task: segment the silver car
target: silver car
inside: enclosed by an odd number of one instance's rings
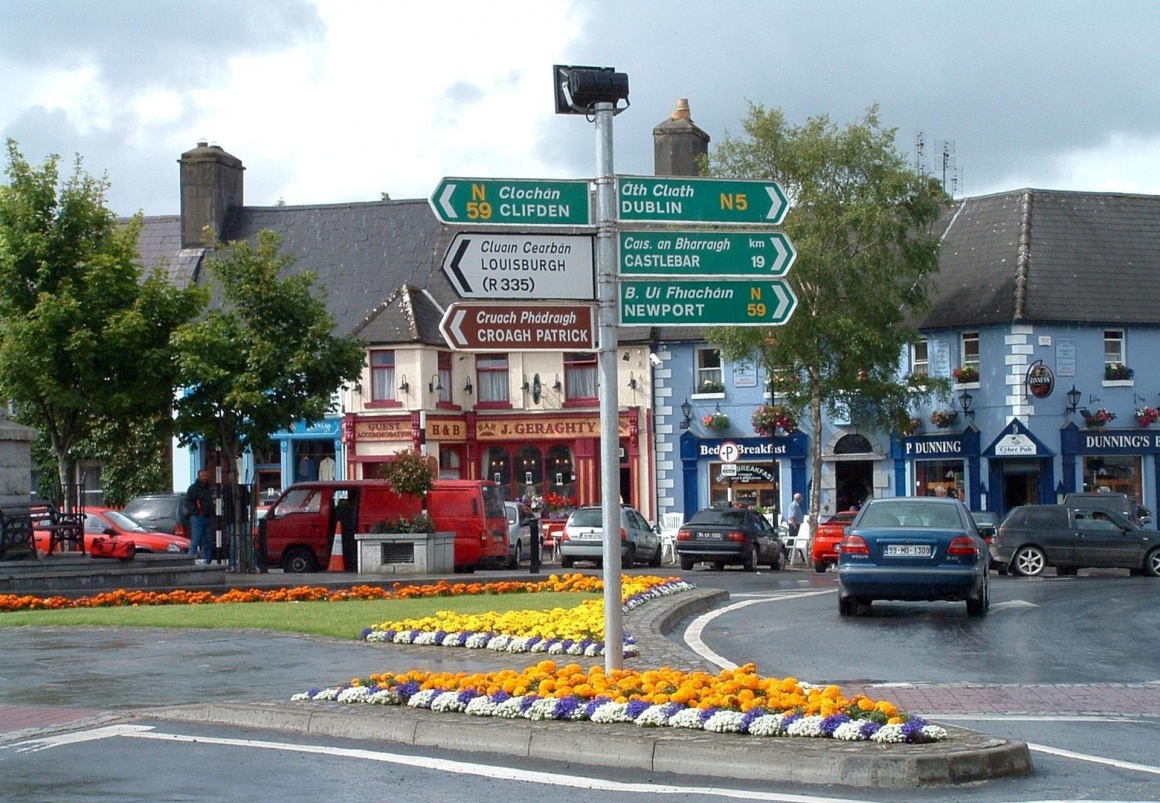
[[[531,545],[531,522],[536,516],[527,505],[515,502],[504,502],[509,528],[509,559],[508,568],[518,568],[526,556],[530,555]]]
[[[561,567],[566,569],[572,567],[576,560],[594,562],[599,568],[603,559],[603,527],[602,508],[597,506],[579,508],[572,513],[565,525],[560,544]],[[645,563],[656,568],[662,564],[662,546],[659,534],[637,510],[628,504],[620,507],[621,521],[621,562],[623,567],[630,568],[637,563]]]

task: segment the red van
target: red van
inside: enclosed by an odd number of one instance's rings
[[[328,566],[335,533],[341,533],[344,563],[349,572],[357,568],[357,547],[354,534],[373,532],[377,524],[391,519],[409,518],[421,511],[420,500],[396,494],[387,482],[375,480],[300,482],[287,488],[269,508],[259,524],[259,539],[264,538],[268,566],[281,566],[285,572],[312,572]],[[483,565],[504,565],[508,559],[508,525],[500,487],[493,482],[473,480],[437,480],[427,496],[427,508],[437,530],[455,532],[455,567],[457,571],[471,571]]]

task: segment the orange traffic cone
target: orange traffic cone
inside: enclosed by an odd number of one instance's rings
[[[345,562],[342,549],[341,534],[336,531],[332,544],[332,549],[327,570],[329,572],[345,572]]]

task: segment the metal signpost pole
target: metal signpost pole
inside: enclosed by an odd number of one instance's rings
[[[616,228],[612,130],[614,103],[598,102],[593,105],[595,114],[597,169],[596,173],[597,221],[596,255],[599,343],[599,371],[601,380],[599,395],[601,429],[600,444],[601,493],[602,497],[605,655],[605,670],[610,671],[623,668],[623,635],[620,522],[618,388],[617,378],[618,320],[618,292],[616,262]]]

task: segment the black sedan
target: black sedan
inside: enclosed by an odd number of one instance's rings
[[[969,616],[983,616],[989,608],[989,552],[967,508],[959,500],[933,497],[902,497],[870,500],[863,508],[841,541],[838,563],[840,616],[854,615],[859,605],[868,605],[874,600],[943,601],[965,601]]]
[[[755,571],[760,563],[776,570],[784,569],[787,559],[784,545],[776,531],[762,515],[751,509],[714,507],[700,510],[679,529],[676,540],[676,552],[683,570],[690,570],[698,562],[710,562],[720,571],[727,564],[741,564],[746,571]]]

